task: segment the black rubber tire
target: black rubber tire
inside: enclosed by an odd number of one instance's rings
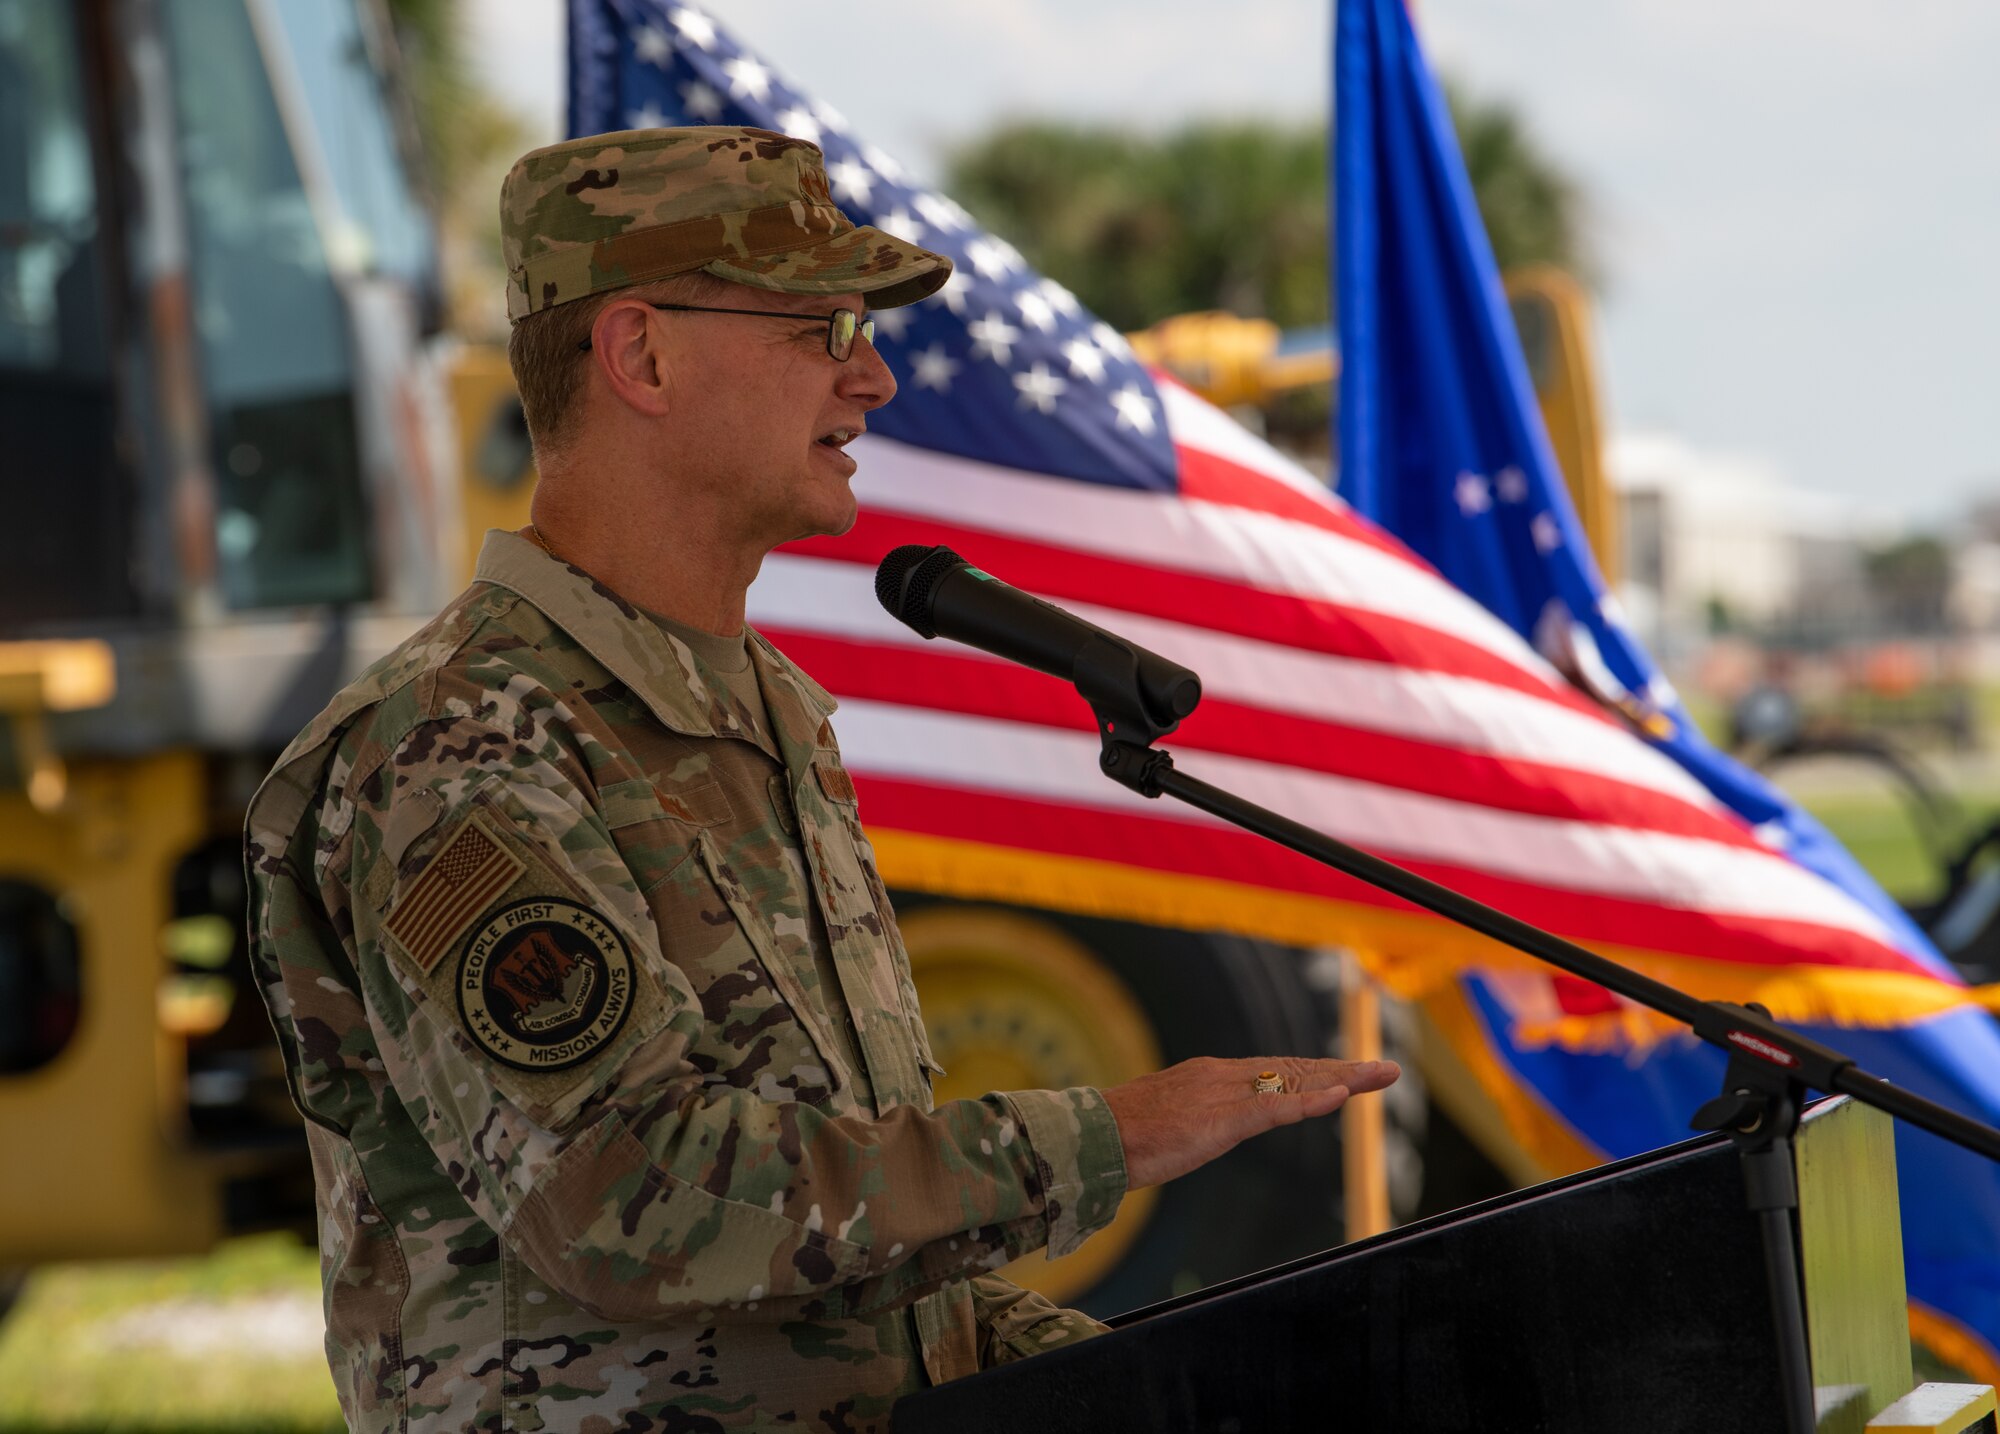
[[[1338,1122],[1322,1121],[1272,1131],[1162,1189],[1158,1206],[1130,1252],[1099,1283],[1067,1302],[1101,1319],[1122,1314],[1168,1297],[1328,1248],[1343,1239]],[[1092,950],[1127,985],[1147,1015],[1167,1065],[1194,1056],[1234,1057],[1330,1054],[1335,1033],[1336,1006],[1306,981],[1304,953],[1240,938],[1084,918],[1030,908],[1028,914],[1057,926]],[[898,892],[894,904],[904,912],[935,904],[935,900]]]
[[[0,1326],[4,1326],[25,1288],[32,1269],[24,1266],[0,1268]]]

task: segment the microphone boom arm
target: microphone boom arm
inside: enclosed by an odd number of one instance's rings
[[[1101,705],[1081,683],[1096,715],[1102,740],[1100,765],[1105,774],[1149,799],[1167,795],[1681,1022],[1730,1057],[1721,1093],[1695,1113],[1692,1129],[1727,1132],[1739,1151],[1747,1204],[1759,1227],[1778,1348],[1778,1389],[1789,1434],[1811,1434],[1815,1427],[1814,1390],[1793,1226],[1797,1197],[1792,1145],[1808,1087],[1849,1096],[1988,1158],[2000,1162],[2000,1132],[1862,1070],[1845,1054],[1780,1027],[1763,1007],[1696,999],[1435,882],[1176,770],[1171,753],[1150,746],[1155,735],[1129,715],[1145,706],[1132,695]]]
[[[944,635],[1071,682],[1088,703],[1100,728],[1100,767],[1110,778],[1152,800],[1167,795],[1680,1022],[1729,1056],[1721,1093],[1695,1113],[1693,1129],[1727,1132],[1739,1150],[1748,1206],[1759,1224],[1778,1348],[1778,1390],[1790,1434],[1810,1434],[1815,1427],[1814,1394],[1793,1235],[1797,1195],[1791,1144],[1808,1088],[1847,1095],[2000,1163],[2000,1131],[1870,1075],[1840,1051],[1785,1030],[1760,1005],[1702,1001],[1366,852],[1178,771],[1170,753],[1152,746],[1195,709],[1201,684],[1194,672],[995,580],[946,548],[909,544],[892,551],[877,568],[876,593],[884,608],[926,639]]]
[[[1748,1056],[1811,1088],[1853,1097],[1995,1161],[2000,1161],[2000,1132],[1862,1071],[1843,1053],[1781,1027],[1757,1007],[1697,999],[1386,860],[1254,804],[1176,769],[1171,753],[1115,734],[1105,735],[1099,764],[1106,775],[1147,797],[1168,796],[1277,843],[1687,1025],[1698,1036],[1733,1058]],[[1107,714],[1098,711],[1101,731]]]
[[[1107,634],[1097,634],[1076,655],[1072,681],[1097,718],[1106,753],[1115,745],[1138,745],[1151,754],[1150,743],[1177,730],[1180,717],[1162,705],[1143,671],[1141,651]],[[1171,758],[1162,753],[1152,753],[1171,765]]]

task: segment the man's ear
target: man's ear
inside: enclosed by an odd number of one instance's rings
[[[617,399],[640,414],[652,417],[664,416],[670,408],[670,373],[661,327],[652,322],[654,311],[643,300],[619,300],[604,306],[592,324],[590,358]]]

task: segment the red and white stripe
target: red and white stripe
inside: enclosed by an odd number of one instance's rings
[[[1170,383],[1161,389],[1182,466],[1183,493],[1144,493],[1034,475],[869,436],[854,444],[861,518],[852,532],[774,552],[750,595],[750,620],[843,701],[837,729],[872,827],[1132,865],[1392,908],[1398,903],[1174,803],[1144,801],[1100,775],[1090,714],[1067,685],[951,643],[926,643],[881,610],[871,589],[874,564],[898,543],[946,543],[994,575],[1188,665],[1203,676],[1204,704],[1171,740],[1182,768],[1315,828],[1379,853],[1575,940],[1770,966],[1800,961],[1918,972],[1876,917],[1841,891],[1766,846],[1680,767],[1586,700],[1513,632],[1219,411]]]

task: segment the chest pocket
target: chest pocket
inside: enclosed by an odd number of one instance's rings
[[[932,1053],[923,1026],[907,956],[870,846],[860,823],[858,802],[852,780],[831,750],[815,754],[812,780],[805,784],[799,805],[800,836],[807,848],[835,955],[877,1084],[877,1103],[931,1105],[931,1078],[943,1073]]]
[[[703,1032],[687,1055],[708,1083],[750,1090],[770,1101],[799,1101],[840,1111],[854,1080],[829,1029],[812,961],[802,906],[811,894],[787,874],[776,845],[760,837],[751,812],[739,812],[723,782],[664,785],[634,779],[600,788],[599,801],[629,867],[638,874],[665,953],[695,992],[704,1013]]]

